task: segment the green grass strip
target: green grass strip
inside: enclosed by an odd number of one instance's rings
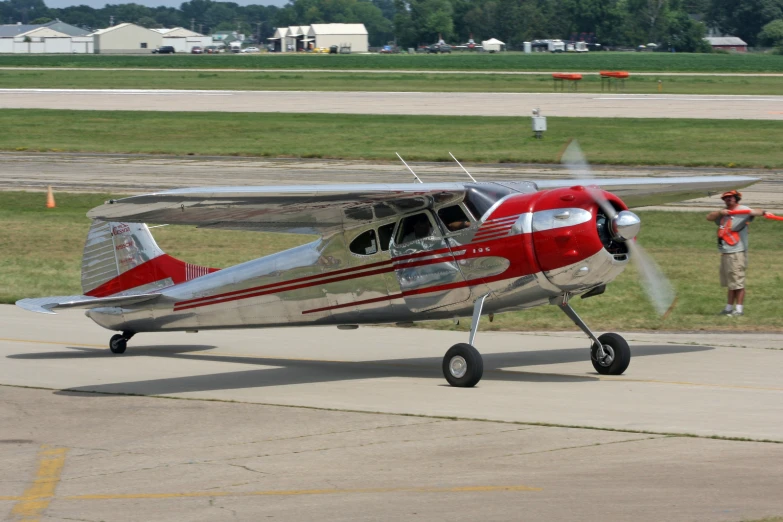
[[[632,72],[764,73],[783,73],[783,56],[768,54],[711,54],[595,52],[579,54],[565,54],[535,53],[528,55],[517,52],[491,54],[466,52],[449,55],[309,55],[276,54],[160,55],[122,56],[100,55],[0,55],[0,67],[87,67],[138,68],[143,67],[168,68],[311,69],[362,69],[385,70],[401,69],[420,70],[511,71],[575,71],[626,70]]]
[[[518,162],[557,163],[563,147],[571,137],[577,137],[591,162],[600,164],[711,166],[779,168],[783,163],[778,144],[783,143],[783,122],[771,121],[598,118],[549,118],[545,140],[534,140],[528,117],[480,117],[251,113],[192,113],[125,111],[88,111],[8,109],[0,111],[0,124],[7,132],[0,133],[0,150],[21,151],[58,151],[124,153],[142,153],[393,160],[397,150],[410,160],[450,161],[449,150],[462,160],[474,162]]]
[[[238,90],[363,91],[400,92],[553,92],[552,74],[536,75],[488,74],[461,74],[358,72],[296,72],[178,71],[166,70],[148,71],[128,70],[112,71],[88,70],[75,72],[71,70],[42,69],[0,71],[0,88],[141,89]],[[628,94],[656,94],[660,91],[665,94],[775,95],[783,93],[783,77],[739,76],[668,76],[663,74],[652,76],[632,76],[622,84],[621,92]],[[610,88],[596,75],[585,75],[578,85],[578,92],[597,92]]]

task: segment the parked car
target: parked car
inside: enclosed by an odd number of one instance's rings
[[[394,54],[399,52],[399,49],[391,45],[384,45],[379,51],[380,54]]]
[[[154,54],[173,54],[176,52],[174,47],[172,46],[162,46],[152,50],[153,55]]]
[[[241,53],[256,53],[260,52],[260,49],[256,47],[248,47],[241,50]]]
[[[204,48],[204,52],[210,54],[214,54],[219,52],[219,50],[218,46],[212,45],[213,46],[208,46]]]
[[[204,52],[202,48],[198,46],[194,46],[191,50],[191,53],[194,54],[203,54],[203,52]]]
[[[325,47],[317,47],[312,50],[313,53],[322,54],[327,54],[329,53],[329,49]]]
[[[451,46],[447,44],[433,44],[427,47],[427,53],[432,53],[436,54],[441,53],[451,53]]]

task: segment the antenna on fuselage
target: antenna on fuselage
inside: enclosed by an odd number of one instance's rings
[[[419,183],[423,183],[422,181],[411,168],[399,154],[400,153],[395,152],[395,153],[398,157],[413,175],[415,178]]]
[[[473,182],[476,182],[475,178],[473,178],[473,177],[457,159],[450,151],[449,153],[454,160],[463,170],[470,178]]]

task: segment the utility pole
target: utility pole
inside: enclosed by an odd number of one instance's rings
[[[259,21],[260,22],[256,22],[257,28],[257,42],[260,46],[261,42],[261,32],[260,25],[261,27],[261,22]]]
[[[195,18],[192,18],[191,21],[191,31],[194,31],[195,33]]]
[[[203,34],[203,23],[200,23],[199,26],[199,33],[202,34]]]
[[[109,26],[110,27],[114,26],[114,15],[110,15],[110,19]]]

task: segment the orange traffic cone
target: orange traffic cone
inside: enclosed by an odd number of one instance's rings
[[[48,186],[47,198],[46,203],[46,208],[55,208],[56,205],[55,202],[51,186]]]

